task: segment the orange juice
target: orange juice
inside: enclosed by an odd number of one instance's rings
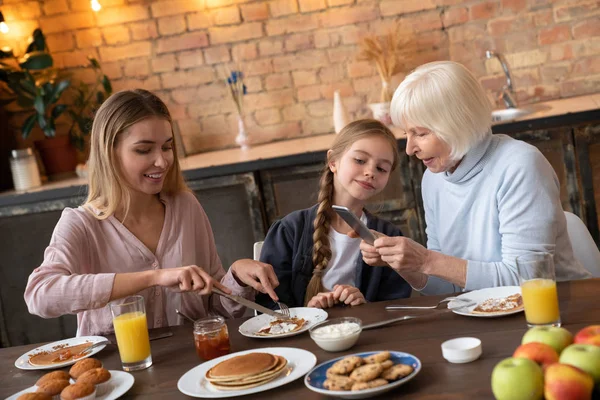
[[[135,363],[144,360],[151,355],[146,315],[144,312],[128,312],[120,315],[114,318],[113,321],[117,343],[122,363]]]
[[[526,319],[529,324],[540,325],[557,323],[560,318],[556,285],[555,281],[551,279],[534,279],[522,282],[521,287]]]

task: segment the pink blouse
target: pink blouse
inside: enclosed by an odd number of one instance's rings
[[[156,253],[152,253],[144,244],[113,216],[100,222],[81,207],[76,209],[66,208],[56,226],[49,245],[45,251],[43,264],[30,274],[24,296],[30,313],[46,318],[51,318],[66,314],[77,314],[78,325],[77,336],[109,333],[113,331],[112,318],[108,304],[115,276],[119,273],[144,271],[154,269],[197,265],[237,294],[252,300],[254,296],[254,289],[240,286],[230,272],[225,273],[218,256],[209,220],[195,196],[189,191],[172,196],[161,196],[161,200],[165,205],[165,218]],[[174,310],[178,309],[194,318],[201,318],[213,312],[229,317],[241,317],[245,311],[244,307],[217,295],[202,296],[194,292],[181,293],[162,287],[154,286],[137,293],[144,297],[149,328],[183,324],[183,320]]]

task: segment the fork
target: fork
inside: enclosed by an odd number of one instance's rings
[[[290,313],[289,307],[284,303],[280,302],[277,302],[277,304],[279,308],[281,313],[286,316],[289,317],[291,316]]]
[[[454,301],[465,302],[470,302],[470,300],[468,300],[456,297],[448,297],[438,302],[436,305],[432,306],[408,306],[394,305],[386,306],[385,309],[388,310],[393,310],[414,309],[436,309],[440,304],[454,300]]]

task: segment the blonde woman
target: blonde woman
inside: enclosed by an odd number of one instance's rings
[[[136,294],[144,296],[149,328],[181,324],[182,320],[175,312],[176,307],[196,319],[213,311],[226,316],[241,316],[244,311],[241,306],[219,296],[210,296],[213,286],[252,299],[255,289],[264,291],[277,299],[273,289],[278,283],[271,266],[250,260],[239,260],[225,272],[218,257],[209,221],[203,209],[184,182],[178,161],[169,111],[158,97],[145,90],[121,91],[108,98],[97,112],[92,128],[88,196],[84,205],[75,209],[65,208],[55,229],[41,265],[30,274],[25,294],[25,299],[30,312],[47,319],[69,313],[78,315],[78,335],[91,335],[107,333],[113,330],[108,302]]]
[[[360,239],[349,238],[346,234],[352,230],[330,207],[335,204],[348,207],[372,229],[389,236],[401,236],[399,228],[370,214],[364,208],[366,201],[382,191],[386,186],[391,173],[397,166],[398,156],[396,139],[386,126],[375,120],[359,120],[349,124],[337,135],[331,148],[327,153],[327,162],[321,176],[317,205],[307,209],[293,212],[274,224],[269,231],[261,251],[261,261],[273,265],[280,284],[276,291],[281,300],[290,306],[331,307],[338,303],[355,306],[365,302],[395,299],[410,296],[410,286],[396,273],[390,269],[371,268],[362,261],[359,248]],[[259,295],[256,300],[275,309],[274,303],[267,296]]]
[[[395,92],[391,106],[393,123],[405,129],[407,136],[406,153],[420,159],[427,169],[422,179],[422,193],[426,219],[427,249],[408,238],[378,238],[372,247],[363,242],[361,248],[365,262],[371,265],[389,265],[401,275],[416,289],[427,295],[519,284],[515,258],[527,252],[542,251],[553,253],[558,281],[589,277],[589,273],[575,260],[567,232],[565,219],[560,200],[559,182],[550,164],[535,147],[504,135],[491,135],[491,108],[484,91],[474,76],[463,65],[445,60],[423,65],[407,76]]]

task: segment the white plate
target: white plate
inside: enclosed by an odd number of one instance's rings
[[[29,356],[34,355],[42,351],[54,351],[56,346],[63,345],[72,346],[82,344],[86,342],[95,343],[100,341],[107,340],[105,337],[99,336],[82,336],[58,341],[41,346],[26,353],[19,357],[15,362],[15,366],[20,369],[27,370],[33,370],[56,369],[71,365],[80,360],[91,356],[97,353],[103,349],[105,344],[95,348],[85,356],[74,360],[70,360],[60,363],[44,366],[35,366],[29,363]]]
[[[235,397],[269,390],[286,384],[304,376],[307,372],[313,368],[316,363],[316,356],[312,353],[303,349],[280,347],[274,347],[270,348],[260,348],[229,354],[203,363],[185,373],[179,380],[177,386],[180,391],[188,396],[204,398],[218,398]],[[263,352],[281,356],[286,358],[288,363],[280,376],[272,381],[266,383],[260,386],[243,390],[221,391],[215,388],[205,379],[205,375],[208,370],[219,363],[233,357],[254,352]]]
[[[453,300],[448,303],[448,308],[457,314],[466,316],[490,318],[493,317],[500,317],[517,313],[522,312],[523,308],[507,312],[472,313],[473,309],[480,303],[488,299],[506,297],[517,293],[521,294],[521,288],[518,286],[506,286],[502,287],[496,287],[477,290],[462,294],[456,297],[474,304],[467,307],[460,307],[465,302]]]
[[[134,377],[130,373],[117,370],[110,370],[111,376],[111,382],[109,391],[104,394],[104,395],[96,397],[96,400],[113,400],[119,398],[131,388],[134,382]],[[36,386],[32,386],[15,394],[7,398],[6,400],[15,400],[22,394],[36,391]]]
[[[239,327],[239,331],[243,336],[262,339],[267,339],[282,338],[296,335],[306,331],[314,325],[327,319],[328,313],[322,309],[309,307],[296,307],[294,308],[290,308],[290,316],[293,317],[303,318],[307,321],[303,327],[298,331],[274,335],[264,336],[255,334],[261,329],[269,325],[269,323],[275,318],[266,314],[261,314],[246,321]]]

